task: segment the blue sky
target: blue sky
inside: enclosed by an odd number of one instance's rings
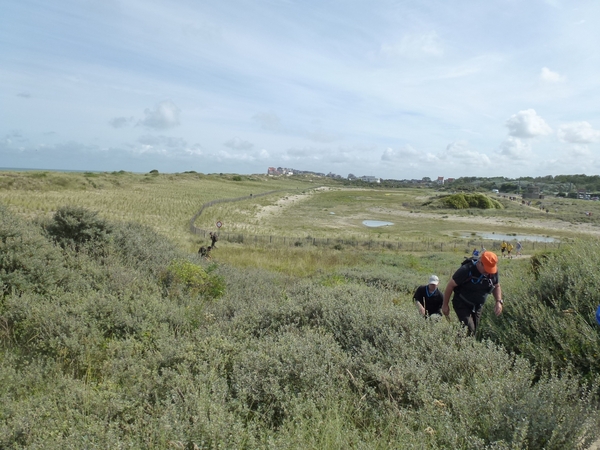
[[[600,2],[593,0],[416,0],[219,0],[102,0],[0,0],[0,167],[111,171],[115,170],[177,172],[265,173],[269,166],[397,179],[425,177],[496,176],[512,177],[600,172],[600,31]]]

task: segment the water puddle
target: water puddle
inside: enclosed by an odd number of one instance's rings
[[[389,226],[395,224],[391,222],[372,220],[363,220],[362,224],[368,227],[376,227]]]

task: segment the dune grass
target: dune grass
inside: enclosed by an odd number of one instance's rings
[[[221,198],[231,198],[275,190],[296,190],[319,186],[303,179],[274,178],[264,176],[242,177],[237,182],[232,175],[206,175],[193,173],[175,174],[136,174],[125,172],[101,173],[21,172],[0,172],[0,202],[19,215],[29,218],[43,216],[49,217],[59,208],[67,205],[84,207],[99,212],[103,218],[117,221],[142,223],[151,227],[184,248],[190,250],[197,245],[188,231],[189,220],[204,203]]]

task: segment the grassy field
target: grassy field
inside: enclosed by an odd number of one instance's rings
[[[189,234],[189,220],[204,203],[217,199],[238,197],[261,192],[285,190],[293,192],[319,186],[308,180],[277,179],[265,176],[206,175],[193,173],[175,174],[135,174],[123,172],[101,173],[19,172],[0,172],[0,202],[22,217],[51,216],[59,207],[67,205],[84,207],[99,212],[101,216],[114,221],[130,221],[148,225],[189,251],[196,249],[197,239]],[[268,198],[260,200],[266,202]]]

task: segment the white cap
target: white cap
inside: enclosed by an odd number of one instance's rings
[[[429,284],[438,285],[439,283],[439,278],[435,275],[431,275],[429,279],[428,285]]]

